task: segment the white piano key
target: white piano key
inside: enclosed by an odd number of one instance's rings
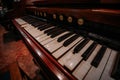
[[[107,64],[106,65],[105,69],[100,80],[115,80],[111,77],[111,73],[115,62],[115,59],[117,55],[117,51],[112,50],[110,57]]]
[[[32,25],[27,23],[23,25],[21,25],[21,27],[26,28],[28,27],[29,29]]]
[[[55,26],[50,26],[52,27],[46,28],[46,29],[41,31],[38,29],[40,31],[39,35],[35,38],[38,42],[42,42],[41,41],[42,38],[48,36],[43,32],[45,31],[54,27]]]
[[[78,51],[80,52],[74,54],[65,64],[65,65],[69,70],[73,70],[76,65],[81,61],[83,57],[81,56],[89,47],[93,42],[91,39],[81,50],[82,51]]]
[[[39,36],[41,32],[36,28],[34,29],[32,29],[28,31],[34,38],[38,36],[38,34]]]
[[[108,59],[109,59],[110,54],[111,50],[112,49],[107,48],[107,50],[106,50],[104,55],[98,67],[97,68],[93,66],[91,68],[88,73],[84,79],[85,80],[99,80],[101,76],[103,71]]]
[[[65,64],[65,62],[66,64],[68,60],[72,58],[73,55],[74,57],[73,51],[76,46],[74,47],[70,50],[63,56],[58,60],[59,63],[64,66]],[[82,39],[78,44],[82,42],[84,39]]]
[[[37,38],[39,42],[45,38],[43,37],[47,37],[47,34],[43,34],[45,35],[41,35],[37,37]]]
[[[53,38],[52,39],[49,35],[48,37],[49,38],[43,41],[40,42],[42,43],[40,44],[45,45],[50,42],[54,40],[59,38],[61,36],[69,32],[67,31],[65,32],[64,32],[61,34]]]
[[[24,25],[24,29],[29,32],[29,30],[35,29],[35,27],[31,25]]]
[[[45,34],[43,38],[42,36],[38,38],[40,38],[38,41],[43,45],[53,40],[53,38],[49,37],[52,35],[49,35]],[[54,38],[57,38],[62,35],[59,35]],[[41,37],[42,37],[42,38],[41,39]],[[52,40],[49,40],[50,39]]]
[[[45,33],[44,35],[44,31],[48,29],[46,29],[42,31],[38,30],[40,29],[35,28],[27,31],[37,40],[40,38],[41,39],[47,36],[46,35]]]
[[[56,39],[43,46],[46,48],[47,49],[49,49],[47,50],[51,52],[51,53],[63,45],[64,41],[70,38],[71,37],[73,36],[71,36],[67,38],[63,41],[61,42],[56,41],[58,40]],[[74,35],[75,35],[75,34],[74,33]]]
[[[41,40],[41,36],[45,35],[44,34],[44,31],[40,31],[39,35],[34,38],[38,41]]]
[[[16,22],[21,25],[28,23],[27,22],[20,18],[18,18],[14,20],[16,21]]]
[[[39,39],[39,42],[45,41],[47,39],[51,37],[46,34],[44,34],[44,36],[41,39]],[[40,38],[40,37],[39,38]]]
[[[25,30],[29,32],[33,30],[38,30],[33,26],[27,26],[27,28],[24,28]]]
[[[100,49],[101,47],[102,46],[98,44],[95,49],[87,60],[88,61],[84,61],[84,59],[79,65],[73,72],[72,74],[79,80],[83,79],[85,75],[86,75],[89,70],[91,66],[91,64],[90,64]]]
[[[64,47],[64,46],[59,49],[60,50],[55,51],[52,55],[57,59],[58,58],[68,50],[81,40],[84,38],[82,37],[77,38],[73,43],[72,43],[66,47]]]

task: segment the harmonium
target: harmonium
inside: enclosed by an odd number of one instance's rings
[[[27,6],[25,10],[25,15],[21,17],[13,19],[12,21],[17,29],[21,35],[28,48],[33,56],[35,63],[39,66],[40,70],[40,74],[43,76],[44,80],[119,80],[120,78],[120,12],[119,5],[120,1],[118,0],[111,0],[111,2],[108,2],[108,0],[97,1],[95,0],[55,0],[56,1],[52,0],[47,1],[35,1],[33,6]]]

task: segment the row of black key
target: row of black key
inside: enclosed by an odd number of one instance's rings
[[[46,35],[51,35],[51,38],[53,38],[57,36],[66,31],[65,29],[57,28],[59,27],[54,27],[47,30],[44,29],[51,27],[51,25],[47,25],[46,23],[46,25],[38,27],[38,29],[42,30],[40,31],[45,30],[44,33],[48,34]],[[92,65],[96,67],[98,66],[106,50],[106,47],[102,46],[102,47],[99,51],[95,58],[94,59],[91,64]],[[85,60],[89,59],[88,58],[94,50],[96,47],[97,43],[95,42],[83,53],[85,54],[82,54],[83,59]],[[91,39],[86,39],[84,40],[79,44],[75,47],[73,53],[78,53],[90,40]],[[69,45],[80,36],[76,34],[76,35],[73,36],[65,41],[64,41],[63,46],[65,46],[65,47]],[[58,42],[60,42],[64,40],[70,36],[75,33],[71,32],[69,33],[68,33],[58,38]],[[34,24],[33,22],[32,24]]]

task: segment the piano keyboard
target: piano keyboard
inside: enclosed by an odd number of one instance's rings
[[[51,54],[63,67],[67,68],[67,70],[71,72],[73,76],[74,76],[79,80],[113,80],[115,79],[111,77],[111,73],[115,62],[116,57],[118,52],[107,47],[98,43],[95,41],[84,37],[75,33],[65,29],[51,24],[44,21],[39,20],[33,17],[27,16],[24,17],[15,19],[15,21],[19,24],[39,43],[46,49],[50,52],[50,56]]]

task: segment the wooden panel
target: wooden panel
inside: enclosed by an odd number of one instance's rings
[[[38,0],[40,1],[35,1],[35,3],[39,3],[42,4],[40,3],[45,4],[53,4],[56,3],[54,4],[60,3],[58,4],[70,3],[68,4],[77,3],[97,3],[101,1],[99,0],[46,0],[42,1]]]
[[[93,3],[105,4],[103,3],[108,4],[116,4],[120,3],[120,0],[30,0],[32,1],[36,4],[70,4],[77,3],[77,4],[82,3],[95,4]]]
[[[119,8],[120,0],[45,0],[43,1],[34,1],[34,5],[40,7],[62,7],[66,8],[64,7],[71,8],[104,8],[115,9],[119,9],[120,7]]]
[[[26,5],[28,6],[29,5],[33,5],[33,2],[36,1],[45,1],[43,0],[26,0]]]
[[[46,7],[41,8],[31,7],[26,8],[29,10],[32,10],[34,14],[35,11],[41,12],[45,12],[51,14],[55,13],[59,14],[63,14],[68,17],[69,16],[73,16],[77,18],[84,18],[86,20],[96,22],[105,24],[113,26],[118,26],[119,28],[120,22],[119,24],[120,18],[120,10],[108,9],[74,9],[70,8],[72,9],[68,8],[44,8]]]
[[[100,2],[100,0],[45,0],[43,1],[34,1],[34,5],[37,6],[43,7],[41,6],[48,7],[46,6],[53,7],[63,7],[76,8],[84,8],[88,7],[86,8],[96,6],[97,3],[97,6]],[[94,4],[94,5],[93,6],[93,4]]]
[[[120,0],[101,0],[101,3],[107,3],[112,4],[116,4],[120,3]]]

